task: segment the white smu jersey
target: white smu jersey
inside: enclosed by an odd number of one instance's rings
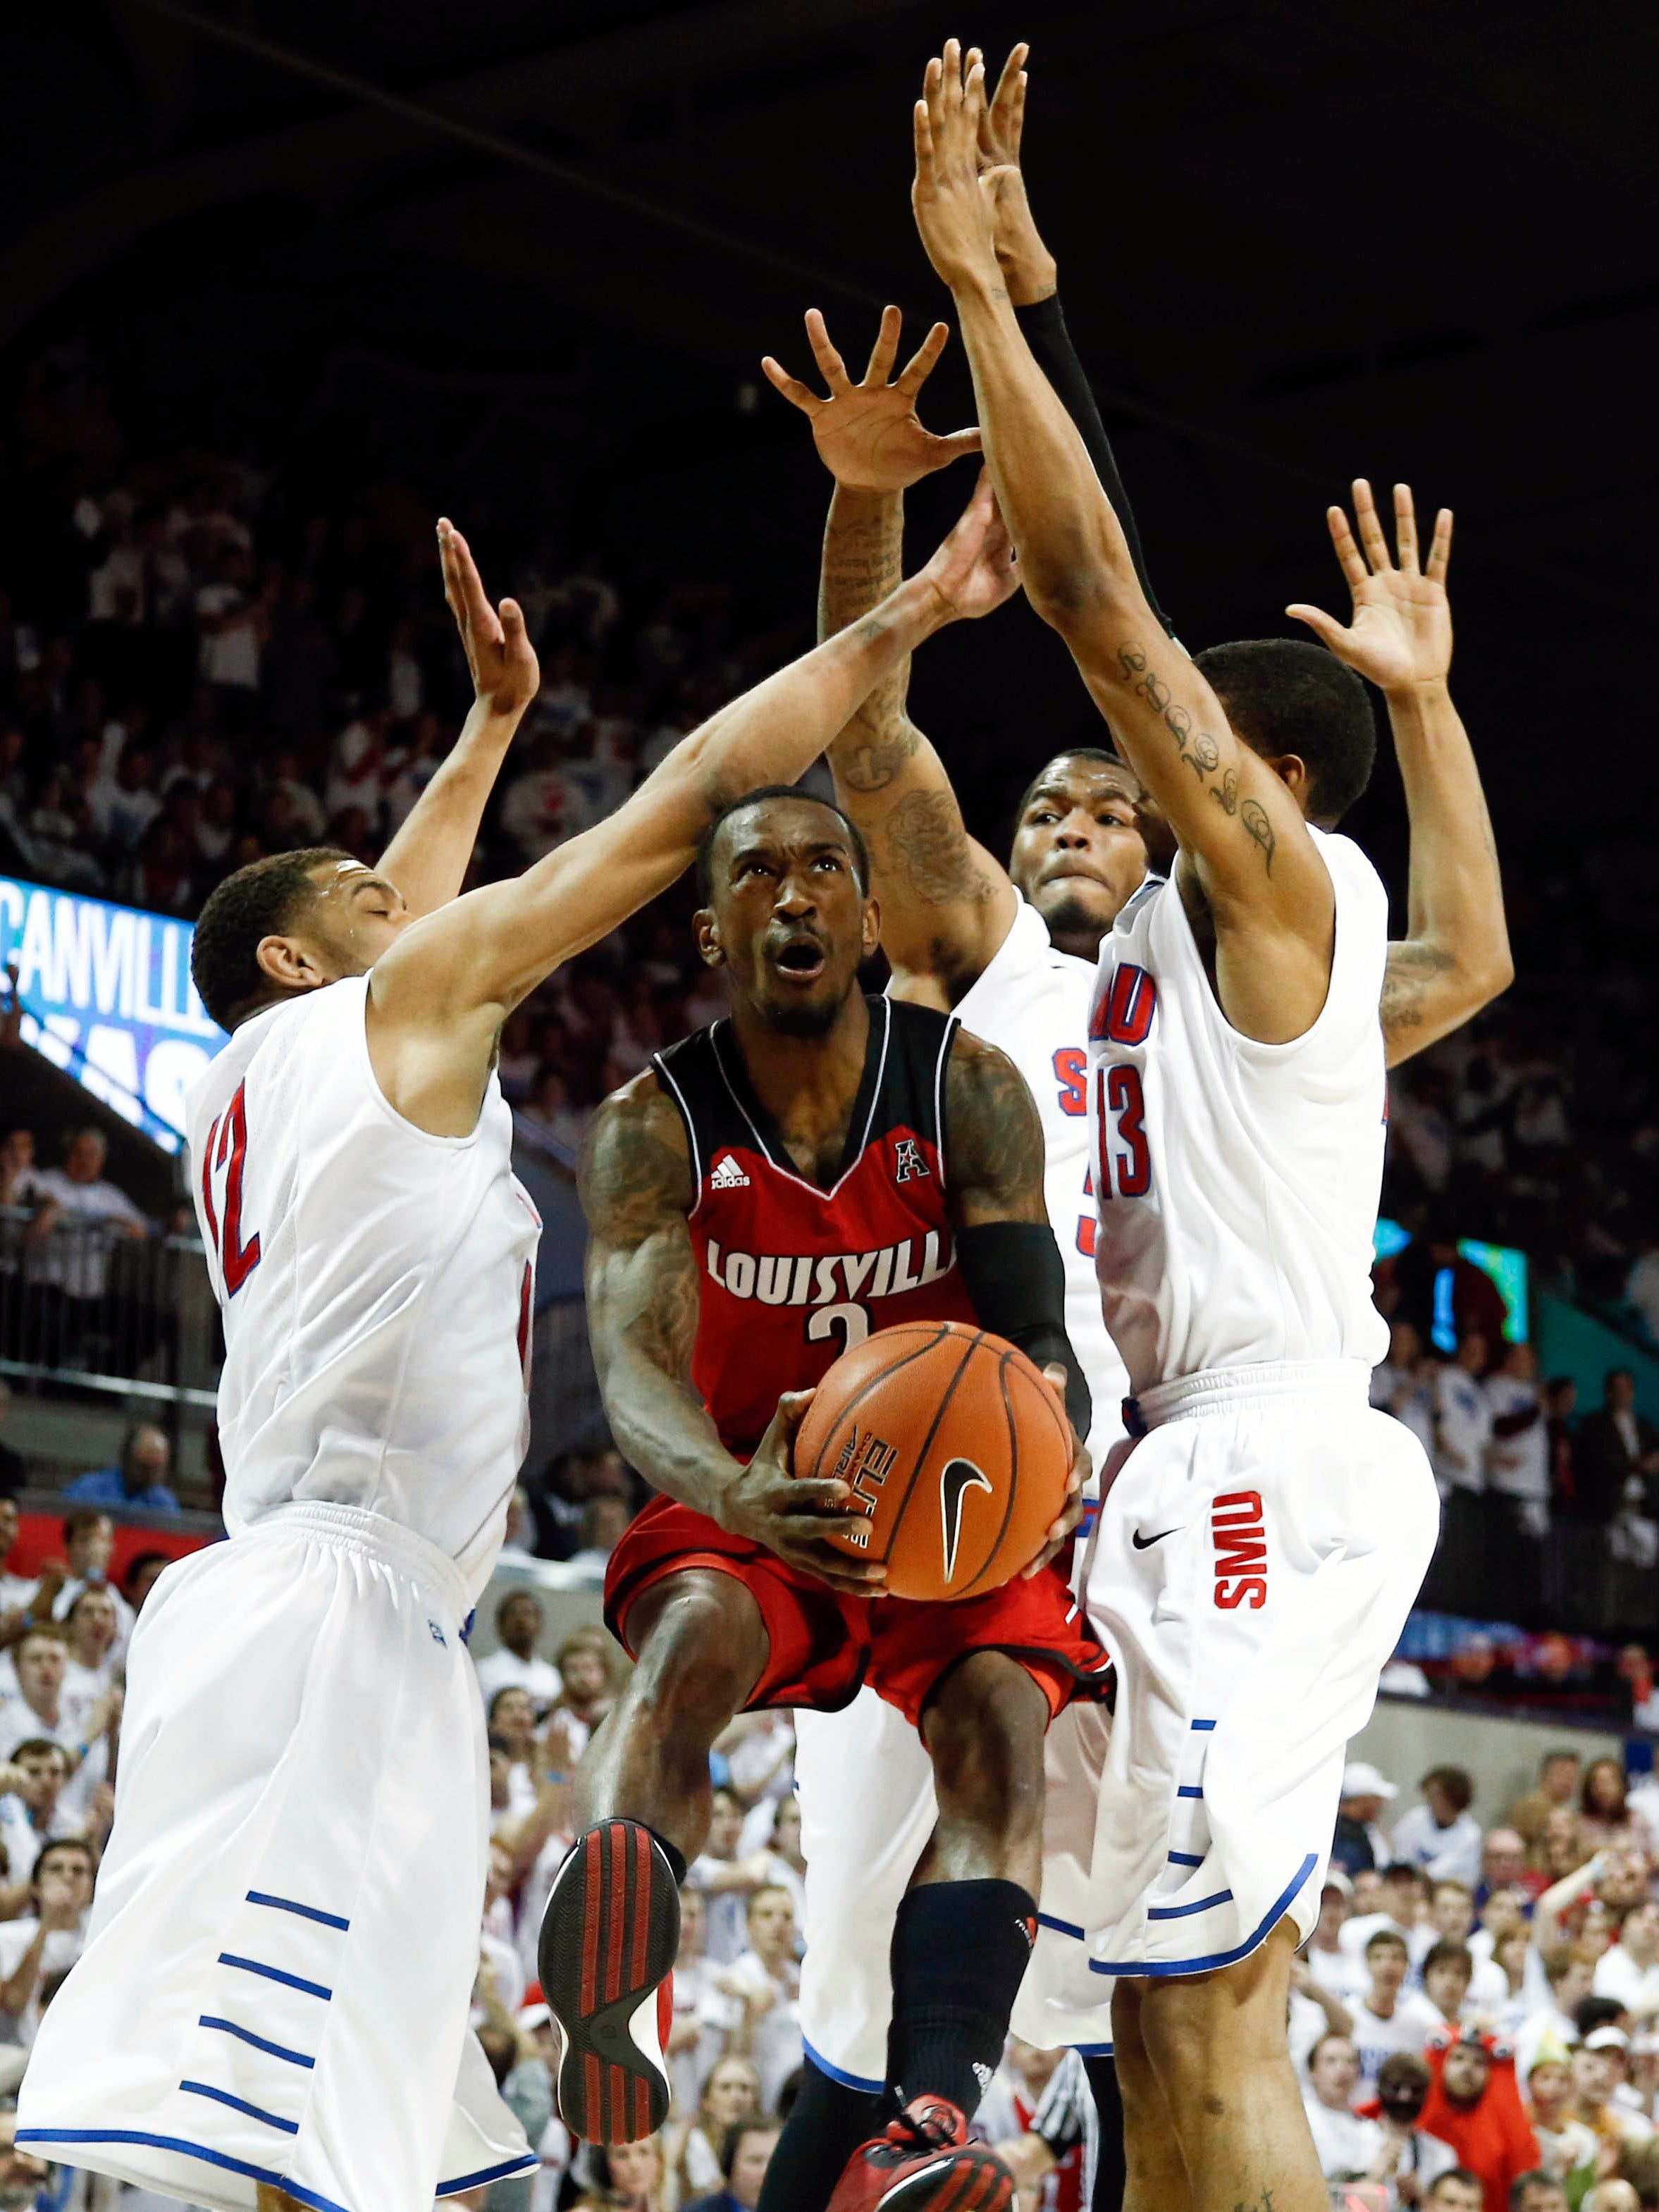
[[[1314,1024],[1294,1042],[1262,1044],[1234,1030],[1219,1008],[1176,884],[1146,884],[1125,908],[1102,947],[1090,1024],[1100,1220],[1096,1259],[1106,1320],[1137,1395],[1176,1378],[1254,1363],[1346,1359],[1373,1366],[1386,1352],[1389,1330],[1372,1304],[1370,1271],[1385,1142],[1385,1062],[1379,1008],[1387,951],[1387,894],[1376,872],[1352,840],[1310,830],[1334,884],[1336,925],[1332,975],[1325,1004]]]
[[[1089,963],[1057,951],[1038,912],[1022,897],[1010,931],[990,963],[953,1010],[965,1029],[1006,1054],[1022,1075],[1037,1106],[1045,1139],[1045,1201],[1066,1273],[1067,1332],[1093,1398],[1091,1455],[1098,1470],[1107,1447],[1122,1435],[1121,1402],[1127,1389],[1124,1365],[1106,1330],[1094,1268],[1096,1211],[1090,1176],[1091,1133],[1089,1112],[1087,1033],[1095,971]]]
[[[528,1430],[526,1383],[539,1218],[510,1170],[511,1115],[492,1073],[474,1132],[453,1139],[420,1131],[388,1104],[371,1069],[366,1032],[368,977],[355,977],[291,1000],[241,1024],[191,1093],[188,1130],[192,1189],[228,1347],[217,1399],[227,1480],[223,1516],[232,1534],[289,1500],[337,1503],[383,1515],[422,1536],[454,1560],[474,1601],[493,1569]]]

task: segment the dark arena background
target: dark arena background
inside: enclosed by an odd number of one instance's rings
[[[0,1646],[106,1579],[120,1595],[72,1625],[64,1698],[0,1651],[0,1762],[21,1742],[99,1740],[58,1798],[0,1764],[0,2088],[13,2088],[51,1976],[19,1973],[36,1909],[21,1829],[102,1841],[118,1752],[119,1656],[157,1564],[222,1534],[213,1405],[220,1348],[179,1145],[191,1077],[222,1041],[186,987],[190,926],[233,867],[325,839],[372,860],[453,739],[470,699],[437,569],[441,514],[466,531],[492,594],[521,600],[542,661],[543,689],[503,772],[477,850],[478,878],[514,872],[616,806],[667,747],[811,638],[829,479],[760,359],[812,379],[805,308],[860,366],[884,302],[904,309],[907,349],[950,300],[928,269],[908,210],[911,103],[946,36],[1032,46],[1024,165],[1164,605],[1190,647],[1290,633],[1293,600],[1346,611],[1322,511],[1358,474],[1456,515],[1454,680],[1486,787],[1504,868],[1516,980],[1469,1025],[1392,1080],[1377,1300],[1396,1327],[1373,1397],[1422,1435],[1441,1478],[1443,1545],[1354,1758],[1340,1861],[1357,1876],[1390,1855],[1488,1892],[1515,1892],[1535,1928],[1506,2024],[1526,2033],[1560,1996],[1559,1947],[1577,1946],[1588,1988],[1615,1929],[1588,1880],[1539,1913],[1599,1846],[1659,1869],[1659,17],[1631,0],[1037,0],[959,17],[893,0],[722,0],[595,10],[543,0],[61,0],[9,25],[0,71]],[[721,1007],[688,929],[684,884],[556,977],[509,1021],[500,1071],[544,1223],[534,1322],[533,1441],[475,1651],[488,1671],[504,1595],[527,1590],[544,1659],[562,1660],[545,1722],[511,1702],[497,1729],[500,1826],[476,2019],[534,2046],[532,1875],[562,1831],[523,1829],[536,1746],[559,1768],[605,1705],[621,1656],[593,1635],[604,1563],[645,1486],[611,1447],[587,1353],[574,1170],[597,1100]],[[1066,744],[1102,740],[1060,641],[1020,601],[917,659],[910,709],[954,776],[971,828],[1006,853],[1013,806],[1034,769]],[[711,2193],[693,2125],[711,2075],[757,2057],[754,2024],[712,1967],[659,2178],[606,2195],[612,2178],[544,2136],[541,2175],[499,2186],[495,2211],[623,2202],[663,2212]],[[787,1811],[787,1723],[735,1729],[718,1763],[734,1795],[725,1856],[799,1887]],[[1618,2169],[1659,2204],[1659,1971],[1619,2024]],[[1382,866],[1404,926],[1405,809],[1386,737],[1371,792],[1346,825]],[[927,479],[909,495],[913,568],[966,497],[971,466]],[[19,2166],[11,2202],[109,2211],[115,2185]],[[972,422],[972,392],[954,343],[922,398],[938,430]],[[732,1928],[713,1917],[707,1959],[734,1957]]]

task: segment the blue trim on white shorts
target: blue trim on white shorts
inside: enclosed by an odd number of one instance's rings
[[[1115,2045],[1112,2041],[1101,2044],[1073,2045],[1079,2057],[1085,2059],[1097,2057],[1115,2058]]]
[[[1147,1919],[1161,1921],[1187,1917],[1206,1911],[1224,1903],[1233,1901],[1233,1893],[1229,1887],[1204,1899],[1178,1905],[1148,1907]]]
[[[455,2194],[516,2174],[539,2170],[540,2161],[534,2151],[489,2168],[451,2180],[440,2182],[434,2195],[439,2197]]]
[[[269,1893],[249,1892],[246,1895],[246,1901],[263,1906],[283,1911],[343,1931],[349,1930],[350,1923],[349,1919],[313,1906]]]
[[[1319,1854],[1308,1854],[1292,1880],[1249,1936],[1234,1949],[1191,1960],[1117,1962],[1089,1961],[1090,1970],[1103,1975],[1152,1978],[1191,1974],[1218,1970],[1237,1963],[1261,1946],[1307,1881],[1318,1863]]]
[[[288,2176],[184,2139],[148,2132],[118,2130],[44,2128],[18,2130],[17,2142],[96,2145],[101,2143],[126,2144],[161,2149],[201,2160],[206,2163],[275,2187],[316,2212],[348,2212],[348,2209],[316,2191],[307,2189]]]
[[[219,2087],[190,2080],[182,2080],[178,2086],[180,2091],[212,2100],[269,2126],[295,2136],[299,2133],[299,2124],[272,2113]]]
[[[325,2002],[331,2001],[332,1991],[328,1988],[271,1966],[235,1954],[220,1954],[217,1962],[250,1972],[319,1998]]]
[[[804,2055],[818,2071],[842,2086],[867,2094],[879,2095],[885,2090],[885,2080],[873,2081],[856,2075],[831,2063],[803,2039]]]
[[[300,2053],[254,2033],[236,2023],[219,2016],[203,2015],[198,2018],[198,2025],[227,2033],[260,2051],[305,2069],[315,2069],[315,2057]]]
[[[1169,1863],[1189,1868],[1200,1868],[1205,1863],[1203,1856],[1174,1851],[1170,1851],[1167,1856]]]
[[[1036,1917],[1039,1926],[1068,1936],[1079,1941],[1086,1941],[1086,1931],[1081,1927],[1039,1912]]]
[[[1191,1730],[1200,1732],[1213,1732],[1218,1724],[1215,1719],[1193,1719],[1190,1723]]]

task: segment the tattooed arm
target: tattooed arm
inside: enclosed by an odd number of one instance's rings
[[[1085,447],[1020,331],[994,251],[993,217],[977,175],[977,134],[983,102],[983,70],[970,70],[965,86],[955,46],[927,69],[926,99],[916,107],[915,216],[932,261],[953,293],[975,378],[981,429],[1000,504],[1018,551],[1020,576],[1036,611],[1064,636],[1089,689],[1182,849],[1177,876],[1188,902],[1206,908],[1214,927],[1216,994],[1232,1025],[1264,1042],[1301,1036],[1317,1016],[1328,990],[1334,935],[1334,896],[1329,875],[1288,784],[1234,734],[1209,684],[1166,635],[1142,590],[1122,528],[1089,461]]]
[[[908,657],[870,692],[828,747],[837,799],[868,844],[895,995],[946,1008],[981,974],[1007,934],[1018,904],[1006,871],[967,832],[948,775],[935,750],[908,715]],[[945,325],[935,325],[906,368],[890,383],[900,336],[900,312],[887,308],[862,382],[854,384],[816,309],[805,318],[808,337],[829,392],[821,398],[768,356],[764,370],[775,386],[809,417],[817,453],[836,481],[823,550],[818,616],[819,637],[829,636],[882,602],[902,574],[904,489],[979,444],[975,431],[936,437],[920,423],[916,398],[947,341]],[[1018,588],[1010,562],[1000,589],[979,611],[988,611]]]
[[[620,1451],[653,1487],[774,1551],[788,1564],[847,1589],[869,1594],[885,1572],[842,1553],[823,1540],[826,1528],[856,1518],[836,1510],[851,1493],[844,1482],[791,1476],[793,1436],[811,1394],[788,1394],[746,1468],[727,1450],[691,1382],[691,1364],[700,1313],[700,1276],[686,1218],[694,1194],[684,1123],[649,1071],[605,1100],[594,1118],[580,1164],[580,1193],[590,1233],[585,1286],[592,1346],[609,1425]]]
[[[1448,688],[1453,631],[1445,584],[1452,531],[1450,511],[1439,512],[1426,561],[1419,569],[1414,507],[1408,486],[1395,486],[1396,554],[1391,556],[1369,483],[1360,478],[1352,485],[1358,541],[1340,507],[1328,510],[1333,542],[1352,594],[1352,624],[1345,627],[1316,608],[1297,604],[1286,611],[1308,623],[1332,652],[1382,690],[1387,704],[1410,818],[1408,939],[1390,945],[1382,1001],[1382,1016],[1389,1065],[1398,1064],[1455,1029],[1508,987],[1513,976],[1496,848],[1474,754]]]
[[[404,928],[371,969],[368,1037],[375,1077],[397,1111],[435,1135],[467,1135],[475,1125],[503,1016],[560,964],[605,936],[677,878],[692,860],[699,839],[722,805],[761,784],[792,781],[802,774],[872,688],[938,628],[977,612],[988,583],[1000,592],[1008,549],[986,488],[924,568],[859,621],[733,700],[682,740],[617,811],[515,878],[468,892]],[[496,618],[468,556],[456,579],[481,625]]]

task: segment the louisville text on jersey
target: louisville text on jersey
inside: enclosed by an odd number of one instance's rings
[[[809,1306],[896,1297],[933,1283],[951,1271],[955,1255],[948,1232],[928,1231],[926,1235],[869,1251],[830,1255],[760,1255],[724,1250],[714,1238],[708,1240],[705,1265],[708,1276],[734,1297],[775,1305]]]

